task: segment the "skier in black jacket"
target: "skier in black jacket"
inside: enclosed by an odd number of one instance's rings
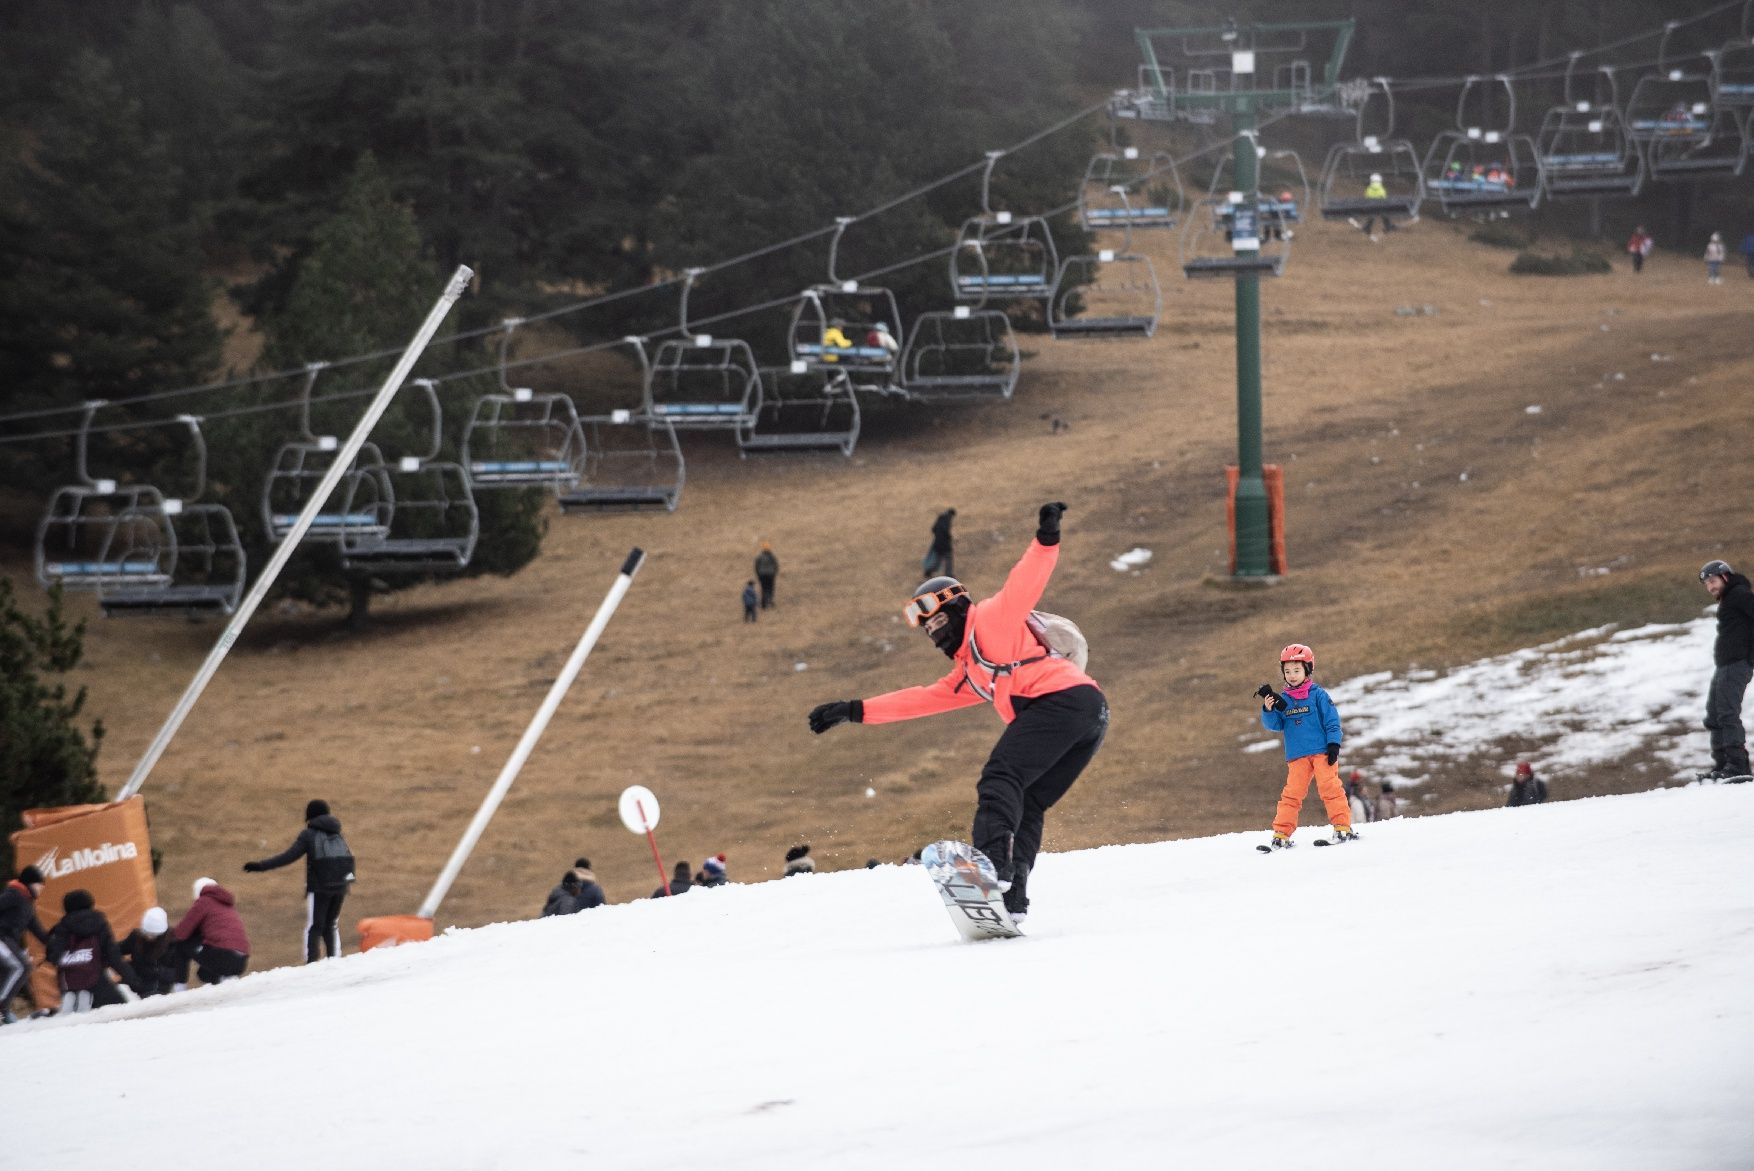
[[[1719,559],[1704,564],[1698,577],[1718,604],[1716,641],[1714,648],[1714,671],[1709,689],[1704,724],[1710,734],[1713,768],[1699,779],[1738,782],[1750,779],[1750,762],[1741,714],[1744,695],[1754,673],[1754,593],[1747,578]]]
[[[107,918],[96,908],[94,897],[86,890],[69,891],[63,898],[64,916],[49,933],[45,948],[48,961],[57,967],[62,998],[62,1013],[81,1013],[97,1007],[123,1003],[124,998],[107,973],[112,969],[130,985],[139,982],[136,973],[120,951]]]
[[[324,800],[314,799],[305,808],[306,826],[287,849],[269,858],[245,863],[243,869],[247,874],[269,871],[289,864],[301,857],[305,858],[307,915],[305,937],[306,963],[318,961],[320,950],[331,958],[341,956],[338,923],[341,907],[354,874],[351,854],[334,855],[342,826]],[[336,865],[337,857],[346,857],[345,865]],[[344,841],[338,847],[345,850]]]
[[[168,993],[176,980],[176,957],[174,937],[170,934],[167,914],[162,907],[153,906],[144,913],[140,926],[123,939],[120,945],[121,953],[130,960],[137,978],[131,986],[137,995],[144,997]]]
[[[27,930],[46,946],[48,935],[36,916],[35,903],[45,885],[45,878],[36,866],[24,866],[15,879],[0,888],[0,1024],[12,1024],[15,1018],[10,1011],[11,1000],[25,985],[31,967],[23,936]]]

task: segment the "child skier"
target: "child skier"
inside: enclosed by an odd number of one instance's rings
[[[1351,811],[1337,767],[1342,734],[1337,710],[1325,690],[1313,683],[1314,654],[1309,646],[1293,643],[1281,650],[1280,661],[1285,690],[1281,696],[1264,684],[1255,692],[1262,702],[1261,721],[1266,729],[1283,733],[1288,776],[1278,804],[1271,843],[1257,847],[1264,852],[1289,847],[1311,781],[1313,777],[1333,828],[1333,844],[1357,839],[1351,825]]]

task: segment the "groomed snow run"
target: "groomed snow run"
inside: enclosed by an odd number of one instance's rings
[[[114,1170],[142,1159],[197,1169],[664,1169],[886,1168],[922,1164],[1031,1168],[1657,1169],[1749,1168],[1754,1153],[1754,785],[1685,789],[1372,824],[1357,845],[1292,851],[1262,856],[1257,833],[1043,856],[1032,885],[1036,906],[1024,940],[963,944],[917,866],[812,875],[474,930],[73,1018],[0,1028],[0,1057],[9,1073],[6,1167]]]

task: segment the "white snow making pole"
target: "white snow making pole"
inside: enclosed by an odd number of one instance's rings
[[[463,293],[474,274],[467,266],[459,266],[431,311],[374,398],[307,503],[227,625],[116,799],[121,800],[133,796],[141,787],[251,617],[357,455],[453,304]]]
[[[495,782],[435,883],[416,913],[419,918],[431,919],[518,775],[630,586],[645,557],[642,549],[634,548],[629,553],[618,576]]]

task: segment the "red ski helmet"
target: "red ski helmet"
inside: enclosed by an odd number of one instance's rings
[[[1280,654],[1280,663],[1295,661],[1302,662],[1313,668],[1314,660],[1313,650],[1306,645],[1293,643],[1283,648]]]

